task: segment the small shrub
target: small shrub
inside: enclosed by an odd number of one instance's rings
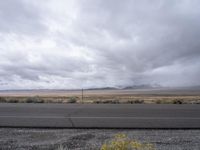
[[[92,102],[98,104],[104,103],[102,104],[119,104],[120,103],[119,100],[101,100],[103,101],[99,100],[97,100],[95,101]]]
[[[68,101],[66,102],[71,103],[76,103],[77,101],[77,97],[70,97]]]
[[[70,150],[68,148],[61,145],[58,145],[60,146],[56,149],[59,150]]]
[[[138,141],[129,139],[125,134],[118,134],[116,135],[115,135],[114,139],[113,139],[110,141],[102,145],[101,150],[155,150],[154,146],[152,144],[146,143],[142,143]]]
[[[46,102],[42,99],[38,99],[37,103],[43,103]]]
[[[102,101],[102,103],[107,104],[112,103],[112,100],[106,100]]]
[[[162,101],[160,100],[156,100],[156,104],[162,104]]]
[[[120,103],[119,100],[112,100],[111,103],[114,104],[119,104]]]
[[[133,104],[136,103],[132,100],[128,100],[127,103],[129,104]]]
[[[94,101],[92,102],[98,104],[102,103],[100,100],[96,100]]]
[[[20,101],[14,98],[10,98],[7,102],[10,103],[18,103]]]
[[[183,101],[181,100],[176,99],[175,101],[174,99],[172,103],[175,104],[183,104]]]
[[[47,99],[45,99],[45,103],[54,103],[53,99],[49,98]],[[54,101],[57,103],[60,103],[59,99],[58,101]]]
[[[28,103],[33,103],[34,102],[34,98],[32,97],[28,97],[25,102]]]
[[[200,100],[198,100],[193,104],[200,104]]]
[[[33,97],[28,97],[25,102],[28,103],[44,103],[44,100],[37,96]]]
[[[144,100],[135,100],[134,103],[137,104],[143,104],[144,102]]]
[[[0,97],[0,103],[2,103],[6,102],[6,98],[4,97]]]

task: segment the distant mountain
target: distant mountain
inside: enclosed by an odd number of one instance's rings
[[[117,90],[119,88],[111,87],[103,87],[101,88],[89,88],[85,90]]]
[[[150,89],[160,87],[160,86],[144,85],[146,84],[142,85],[138,85],[128,86],[123,88],[124,90],[129,89]]]
[[[177,87],[164,87],[156,84],[152,85],[148,84],[142,84],[140,85],[136,85],[128,86],[122,87],[124,86],[114,87],[107,87],[91,88],[84,88],[84,90],[129,90],[133,89],[137,90],[144,89],[148,90],[149,88],[149,90],[153,89],[157,90],[155,89],[164,90],[200,90],[200,86],[193,86]],[[0,90],[0,93],[18,92],[54,92],[59,91],[57,92],[74,91],[79,91],[83,89],[10,89],[8,90]]]

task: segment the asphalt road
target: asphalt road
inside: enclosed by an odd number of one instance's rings
[[[177,105],[163,104],[165,105],[157,104],[33,104],[19,103],[15,104],[7,103],[0,103],[0,127],[35,127],[72,128],[139,128],[150,128],[155,129],[159,128],[174,129],[180,128],[178,129],[195,129],[200,128],[200,105]]]

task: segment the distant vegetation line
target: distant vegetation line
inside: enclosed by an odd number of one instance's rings
[[[69,96],[55,97],[47,96],[43,97],[39,96],[10,96],[12,97],[5,96],[1,96],[0,99],[0,103],[85,103],[104,104],[200,104],[200,96],[133,96],[127,95],[129,96],[124,95],[118,96],[120,95],[100,96],[91,96],[85,95],[84,97],[80,96]]]

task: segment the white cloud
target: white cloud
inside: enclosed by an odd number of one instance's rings
[[[138,84],[159,84],[165,86],[187,86],[200,85],[198,78],[200,74],[200,66],[199,62],[200,54],[200,46],[199,42],[200,36],[200,23],[199,19],[200,15],[200,2],[197,0],[188,1],[190,0],[179,1],[175,0],[165,1],[156,0],[150,2],[146,0],[125,1],[107,0],[62,0],[58,1],[54,0],[18,0],[14,1],[9,0],[0,2],[0,81],[1,89],[61,88],[71,88],[115,86],[124,86]]]

